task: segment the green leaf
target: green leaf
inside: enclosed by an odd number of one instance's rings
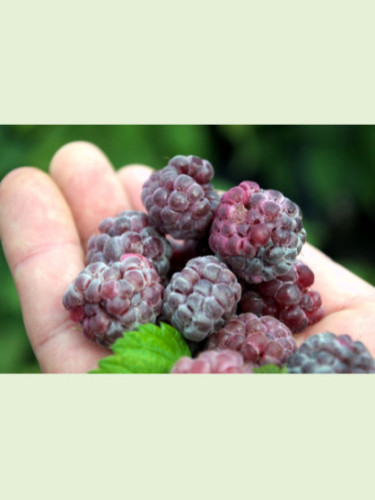
[[[280,367],[274,364],[267,364],[260,367],[253,368],[253,372],[262,374],[266,373],[275,374],[283,374],[288,373],[288,371],[286,365]]]
[[[111,347],[114,353],[113,355],[103,359],[98,362],[98,369],[90,371],[89,373],[169,373],[177,360],[184,356],[191,356],[190,350],[180,333],[171,326],[162,322],[160,327],[149,323],[145,325],[139,325],[138,330],[132,331],[124,332],[122,337],[116,340]]]

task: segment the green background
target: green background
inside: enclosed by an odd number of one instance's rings
[[[245,179],[257,181],[263,188],[278,189],[298,204],[302,209],[309,242],[317,246],[333,258],[375,285],[375,264],[373,254],[375,237],[375,126],[310,126],[184,125],[125,126],[56,125],[40,126],[28,125],[0,126],[0,175],[1,179],[11,170],[20,166],[36,166],[47,171],[50,160],[57,149],[69,141],[84,140],[93,142],[103,149],[116,168],[131,163],[143,163],[158,168],[164,167],[170,157],[179,154],[194,154],[210,160],[217,172],[213,183],[219,188],[225,189]],[[0,259],[0,373],[35,373],[39,370],[24,329],[18,297],[2,249]]]

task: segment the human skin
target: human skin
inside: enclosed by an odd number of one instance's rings
[[[99,222],[106,217],[113,216],[126,209],[144,210],[140,197],[141,187],[153,170],[143,165],[129,165],[115,171],[103,152],[94,145],[86,142],[73,142],[60,148],[52,159],[48,175],[36,167],[22,167],[12,170],[0,183],[0,233],[5,255],[19,295],[24,322],[27,334],[42,371],[46,373],[84,373],[97,367],[98,360],[110,354],[110,351],[87,340],[80,331],[80,327],[69,318],[69,314],[62,305],[62,297],[67,287],[84,267],[84,250],[90,235],[96,232]],[[299,345],[310,335],[325,331],[330,331],[337,334],[349,334],[355,339],[361,340],[375,356],[375,288],[337,263],[309,244],[305,244],[299,258],[314,270],[315,280],[313,287],[321,293],[325,314],[324,319],[294,337]]]

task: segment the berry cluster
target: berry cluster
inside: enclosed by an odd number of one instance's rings
[[[296,374],[317,374],[360,373],[375,374],[375,359],[362,342],[353,340],[349,335],[336,335],[330,332],[326,332],[310,336],[294,353],[290,355],[290,347],[295,348],[291,342],[285,350],[286,341],[284,336],[284,346],[280,343],[277,350],[277,344],[272,339],[271,334],[267,340],[258,334],[249,333],[246,337],[230,332],[217,335],[215,340],[208,339],[209,349],[202,352],[194,359],[184,357],[179,359],[172,369],[171,373],[252,373],[254,368],[259,365],[259,355],[262,351],[270,358],[262,364],[270,363],[287,366],[287,373]]]
[[[340,349],[333,346],[331,338],[326,341],[332,348],[315,355],[316,342],[298,350],[293,334],[320,320],[323,316],[320,294],[310,288],[314,281],[314,273],[297,258],[306,239],[300,208],[278,191],[261,189],[257,183],[245,180],[220,196],[211,183],[215,171],[210,162],[197,157],[179,155],[171,159],[166,167],[152,174],[143,187],[141,197],[147,213],[129,210],[101,221],[98,233],[90,237],[86,255],[86,267],[68,288],[62,302],[73,320],[81,323],[84,336],[107,347],[125,332],[145,323],[168,323],[179,331],[190,347],[194,358],[181,358],[172,369],[172,373],[249,373],[255,367],[271,363],[280,366],[287,364],[291,372],[324,371],[328,365],[335,371],[342,371],[344,365],[355,371],[371,365],[358,345],[352,349],[349,341],[340,340]],[[352,364],[354,353],[362,358]]]

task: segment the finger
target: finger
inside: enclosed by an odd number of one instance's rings
[[[373,328],[375,321],[375,295],[372,299],[369,295],[369,298],[354,303],[347,309],[331,313],[323,318],[320,322],[310,327],[298,334],[293,335],[299,347],[309,336],[324,332],[331,332],[337,335],[348,334],[355,340],[361,341],[375,357],[375,338]]]
[[[331,259],[322,252],[311,245],[306,243],[303,247],[298,259],[307,264],[312,270],[315,276],[315,280],[312,288],[318,290],[321,295],[324,309],[326,314],[342,310],[353,305],[353,303],[362,301],[365,297],[373,295],[375,290],[373,286],[368,283]]]
[[[118,177],[123,188],[128,198],[133,209],[135,210],[146,211],[141,199],[141,194],[143,185],[150,177],[154,170],[150,167],[138,164],[133,164],[120,168],[117,172]]]
[[[70,320],[68,312],[63,308],[62,297],[68,285],[84,267],[82,250],[79,237],[71,212],[59,190],[49,176],[37,169],[25,167],[12,171],[1,181],[0,196],[0,227],[4,251],[18,291],[25,327],[36,356],[43,372],[83,372],[96,367],[97,361],[109,352],[85,340],[78,326]]]
[[[73,142],[62,147],[54,156],[50,165],[50,173],[66,199],[72,211],[81,239],[83,247],[86,248],[87,242],[90,236],[98,231],[98,225],[104,218],[116,215],[122,211],[130,208],[130,202],[120,183],[112,166],[102,151],[93,144],[85,142]]]

